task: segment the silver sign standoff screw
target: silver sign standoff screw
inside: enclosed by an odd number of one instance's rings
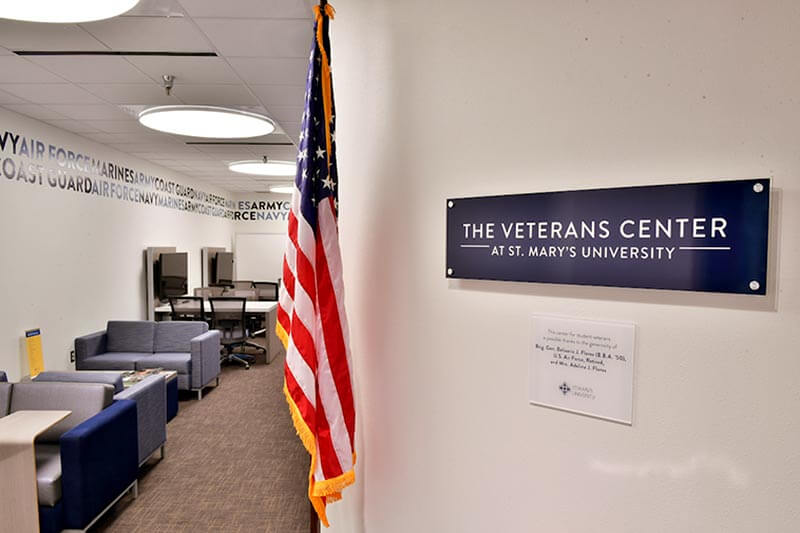
[[[754,192],[759,193],[761,193],[764,189],[764,188],[763,184],[759,183],[755,183],[753,187]]]
[[[760,285],[758,281],[757,281],[754,280],[749,283],[749,288],[754,291],[758,290],[760,287]]]

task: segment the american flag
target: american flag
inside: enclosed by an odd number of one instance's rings
[[[342,489],[354,482],[355,450],[354,446],[355,414],[350,367],[349,337],[344,305],[342,269],[337,227],[338,181],[335,153],[335,118],[328,50],[327,19],[333,17],[333,8],[316,6],[315,38],[310,56],[304,110],[302,117],[297,170],[288,227],[288,242],[283,264],[283,285],[279,298],[276,332],[286,347],[284,391],[296,430],[311,457],[309,481],[309,497],[322,523],[327,526],[326,503],[340,499]]]

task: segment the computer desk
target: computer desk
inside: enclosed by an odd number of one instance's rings
[[[280,352],[283,348],[282,344],[275,331],[278,303],[273,301],[247,301],[245,310],[248,315],[263,315],[266,332],[265,333],[265,339],[267,354],[266,361],[268,365]],[[155,307],[155,314],[156,320],[167,320],[171,314],[171,306],[168,304]],[[206,300],[204,302],[205,312],[207,316],[211,315],[211,304]]]

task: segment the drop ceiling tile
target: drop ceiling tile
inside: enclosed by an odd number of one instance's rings
[[[253,150],[256,155],[261,156],[265,155],[272,159],[287,161],[294,161],[297,155],[297,149],[293,146],[283,147],[285,146],[265,146],[258,150]]]
[[[239,0],[235,2],[222,2],[218,0],[181,0],[181,4],[189,15],[196,18],[201,17],[257,18],[303,18],[310,19],[313,14],[311,3],[307,0]]]
[[[176,16],[180,17],[184,16],[184,11],[180,6],[177,0],[139,0],[138,4],[123,15],[123,17],[137,16],[140,17],[148,16],[153,17],[163,17]]]
[[[70,104],[66,105],[52,104],[47,104],[47,108],[63,115],[67,118],[84,121],[93,120],[123,120],[131,117],[118,108],[110,104],[92,105],[82,105]]]
[[[285,131],[286,135],[292,139],[298,139],[300,131],[300,122],[281,122],[282,129]]]
[[[148,84],[81,84],[81,87],[100,98],[110,103],[119,104],[130,104],[159,105],[178,104],[181,102],[173,95],[167,96],[164,88],[152,83]]]
[[[65,83],[58,84],[8,84],[0,85],[1,89],[18,97],[26,99],[31,103],[44,104],[103,104],[102,100],[82,89],[71,84]]]
[[[250,87],[256,95],[267,108],[271,111],[273,106],[303,106],[304,100],[305,86],[301,85],[250,85]]]
[[[128,153],[135,152],[167,153],[173,150],[173,146],[155,142],[106,142],[106,144],[120,151]]]
[[[303,106],[270,106],[268,109],[270,117],[278,121],[283,125],[299,122],[304,110]]]
[[[245,86],[241,85],[192,85],[176,86],[172,93],[183,102],[187,104],[230,106],[241,106],[258,105],[257,99],[249,92]]]
[[[4,91],[0,90],[0,105],[9,104],[21,104],[28,103],[24,99]]]
[[[253,84],[304,85],[307,75],[308,63],[307,56],[301,59],[293,58],[266,58],[244,57],[232,57],[228,58],[231,65],[239,74],[246,83]]]
[[[102,131],[110,133],[134,133],[139,132],[152,131],[138,123],[138,121],[132,116],[125,120],[87,120],[85,123]]]
[[[204,153],[214,156],[240,156],[247,157],[251,155],[251,152],[248,146],[236,145],[195,145],[195,148]]]
[[[310,20],[233,19],[225,18],[223,19],[199,19],[195,21],[205,33],[220,53],[225,56],[286,58],[308,58],[313,35],[313,28]]]
[[[49,109],[43,105],[33,104],[8,104],[2,106],[11,111],[36,119],[41,120],[64,119],[68,117],[56,110]]]
[[[0,56],[0,72],[2,72],[2,81],[5,83],[64,83],[64,79],[31,62],[24,58],[17,56]]]
[[[52,50],[104,50],[108,48],[76,24],[42,24],[4,20],[0,20],[0,45],[11,50],[27,50],[31,51]]]
[[[197,151],[189,147],[182,150],[176,150],[172,145],[167,149],[160,151],[166,158],[175,160],[179,162],[179,164],[186,166],[188,164],[199,159],[208,160],[210,156]]]
[[[122,57],[114,56],[30,56],[32,61],[74,83],[152,83],[151,79],[139,71]]]
[[[217,57],[163,57],[129,56],[126,59],[155,81],[160,83],[163,75],[168,74],[175,76],[175,86],[190,84],[234,84],[241,82],[234,70],[228,65],[224,59]]]
[[[64,130],[79,134],[94,133],[98,132],[97,129],[85,123],[70,119],[52,119],[48,120],[45,120],[46,123]]]
[[[113,50],[124,51],[213,51],[207,40],[191,21],[183,18],[137,17],[119,17],[80,25],[84,29]]]
[[[144,132],[134,133],[118,133],[96,132],[86,136],[96,141],[108,144],[121,143],[146,143],[151,144],[156,143],[165,145],[174,145],[178,143],[165,134],[149,133]]]

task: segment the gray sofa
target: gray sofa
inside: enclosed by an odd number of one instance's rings
[[[167,436],[166,431],[166,387],[164,376],[160,375],[149,376],[125,389],[123,385],[122,374],[117,372],[44,371],[33,379],[34,383],[55,382],[82,383],[97,383],[111,385],[114,389],[114,400],[129,399],[136,402],[137,410],[138,440],[138,456],[140,467],[156,450],[160,449],[162,459],[164,455],[164,448]]]
[[[220,333],[215,330],[209,330],[205,322],[168,321],[164,322],[140,321],[109,321],[105,330],[75,339],[76,365],[77,370],[139,370],[158,367],[178,372],[178,389],[196,391],[201,399],[203,388],[218,379],[220,371]]]

